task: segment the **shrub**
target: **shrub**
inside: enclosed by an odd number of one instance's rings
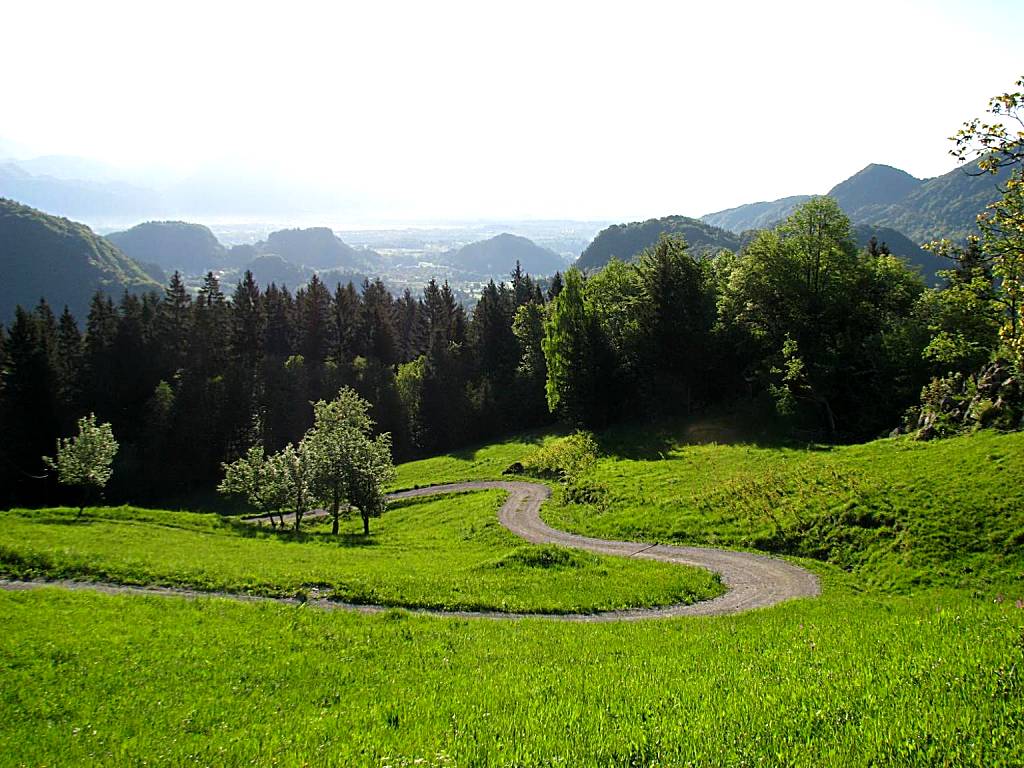
[[[571,482],[588,469],[597,461],[598,447],[593,435],[587,432],[577,432],[572,435],[552,441],[528,454],[521,462],[523,472],[537,477],[562,480]]]

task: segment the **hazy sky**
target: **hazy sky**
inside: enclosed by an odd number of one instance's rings
[[[947,137],[1024,72],[1024,2],[725,2],[443,2],[146,2],[37,2],[4,2],[0,137],[41,154],[76,154],[124,165],[166,166],[185,174],[206,165],[305,181],[384,218],[557,217],[628,219],[677,213],[697,215],[746,202],[823,191],[870,162],[893,164],[919,176],[939,175],[953,167]]]

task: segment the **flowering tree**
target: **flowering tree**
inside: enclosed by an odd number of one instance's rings
[[[97,424],[95,414],[90,414],[77,420],[78,434],[72,437],[58,438],[55,457],[42,457],[45,465],[57,472],[60,484],[81,488],[83,497],[79,507],[79,516],[84,510],[85,498],[94,495],[102,496],[102,492],[112,475],[112,463],[118,449],[118,444],[114,437],[111,425],[107,423]]]

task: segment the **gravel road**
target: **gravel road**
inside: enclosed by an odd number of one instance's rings
[[[540,518],[540,506],[550,495],[550,489],[542,484],[518,481],[473,481],[426,487],[394,493],[389,498],[394,500],[421,496],[488,489],[501,489],[509,494],[499,513],[499,521],[511,532],[532,543],[550,543],[607,555],[641,558],[703,568],[719,574],[728,591],[715,599],[691,604],[586,614],[517,614],[498,612],[447,611],[424,609],[407,609],[414,613],[449,616],[512,619],[532,617],[582,622],[618,621],[689,616],[711,616],[735,614],[754,609],[769,607],[790,599],[816,596],[821,592],[817,578],[807,570],[779,559],[758,554],[700,547],[685,547],[599,539],[575,535],[549,527]],[[173,596],[189,598],[218,597],[254,602],[302,603],[325,609],[339,609],[376,613],[391,609],[384,606],[358,605],[325,599],[266,598],[229,593],[71,581],[42,582],[0,580],[0,589],[21,590],[50,586],[117,594]],[[327,514],[319,511],[308,515],[307,519]],[[251,522],[261,522],[266,518],[253,518]]]

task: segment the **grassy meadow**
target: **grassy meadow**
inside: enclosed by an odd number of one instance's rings
[[[1012,766],[1024,762],[1024,612],[1011,605],[938,594],[911,599],[834,594],[733,617],[586,625],[530,619],[513,622],[415,617],[402,613],[368,616],[275,605],[68,593],[53,589],[38,593],[0,593],[0,711],[0,760],[4,765],[559,766],[854,766]]]
[[[81,518],[74,509],[12,510],[0,514],[0,574],[13,578],[84,579],[138,585],[156,585],[274,596],[304,595],[313,590],[345,602],[408,607],[542,613],[574,613],[690,602],[719,594],[723,590],[716,578],[701,570],[681,568],[669,564],[609,557],[571,550],[528,545],[498,524],[497,511],[505,496],[500,490],[398,501],[371,527],[371,537],[363,537],[358,519],[338,538],[329,532],[330,522],[308,523],[300,536],[209,514],[125,508],[89,508]]]
[[[699,427],[660,434],[654,429],[622,428],[599,435],[600,454],[576,482],[594,497],[590,503],[570,502],[558,491],[541,512],[546,521],[555,527],[595,537],[756,550],[815,561],[855,575],[858,586],[905,594],[927,587],[955,587],[987,596],[1024,597],[1024,433],[984,432],[932,442],[918,442],[906,437],[847,446],[782,446],[747,443],[690,442],[678,434],[696,434],[702,442],[707,436]],[[503,470],[558,437],[517,439],[399,466],[396,487],[471,478],[499,478]]]
[[[823,595],[737,616],[601,624],[424,617],[398,610],[371,616],[282,605],[69,593],[56,589],[0,594],[0,765],[675,766],[1014,766],[1024,764],[1024,603],[1021,599],[1024,502],[1024,436],[987,433],[924,444],[898,439],[847,447],[796,449],[753,444],[697,445],[668,435],[651,448],[652,435],[623,430],[599,436],[601,455],[575,482],[591,490],[591,503],[572,503],[559,491],[542,512],[550,523],[593,535],[758,549],[792,556],[821,574]],[[312,580],[353,585],[361,572],[378,603],[394,595],[407,604],[427,598],[458,603],[472,586],[477,597],[517,593],[522,604],[570,603],[574,582],[589,583],[591,601],[605,600],[611,561],[578,568],[493,567],[530,551],[493,522],[500,493],[489,491],[397,505],[374,524],[376,544],[327,542],[322,528],[292,542],[268,531],[242,533],[215,516],[133,510],[89,510],[87,523],[75,523],[73,510],[3,512],[2,546],[7,569],[34,567],[27,553],[47,553],[49,567],[96,567],[93,577],[155,579],[178,573],[219,588],[301,590]],[[556,436],[532,436],[400,466],[396,487],[496,476]],[[662,589],[656,574],[629,569],[620,578],[637,596]],[[246,571],[226,553],[258,545],[262,562]],[[390,540],[422,547],[390,558]]]

